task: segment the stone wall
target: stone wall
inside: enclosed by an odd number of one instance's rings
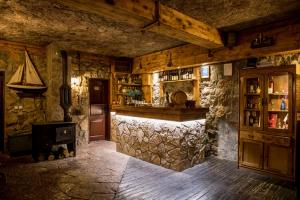
[[[162,120],[147,119],[143,118],[130,117],[119,115],[115,115],[113,118],[113,123],[116,128],[117,151],[127,154],[151,163],[175,170],[180,171],[198,164],[204,160],[207,145],[207,134],[205,134],[205,120],[200,120],[184,122],[173,122]]]
[[[159,77],[159,73],[153,73],[152,80],[153,80],[152,91],[152,103],[158,105],[160,102],[160,88]]]
[[[41,122],[45,120],[46,107],[47,105],[46,98],[41,97],[31,98],[20,98],[14,90],[5,87],[5,137],[5,141],[7,139],[7,135],[13,134],[17,132],[21,132],[31,130],[31,122]],[[0,70],[5,70],[5,84],[7,84],[10,79],[17,69],[19,65],[23,64],[25,62],[25,58],[24,51],[7,48],[8,49],[2,48],[0,51]],[[28,51],[30,57],[32,61],[42,78],[47,86],[47,72],[46,55],[42,53],[37,53]]]
[[[218,155],[219,158],[231,160],[237,160],[237,145],[238,127],[239,103],[238,105],[239,97],[239,92],[238,71],[239,65],[244,65],[244,62],[233,62],[233,72],[232,76],[224,77],[223,64],[210,65],[210,80],[201,80],[201,106],[205,107],[209,107],[209,111],[206,118],[207,120],[206,130],[209,138],[210,150],[209,148],[208,154]]]
[[[164,93],[168,92],[170,96],[175,92],[179,90],[180,90],[186,93],[188,101],[189,100],[194,100],[194,95],[193,90],[194,86],[192,81],[184,81],[182,82],[174,82],[164,83]]]
[[[89,102],[88,87],[89,79],[91,78],[110,79],[110,62],[109,58],[99,55],[87,54],[81,53],[79,54],[75,53],[70,55],[71,75],[72,100],[72,117],[73,121],[77,122],[77,144],[87,144],[89,135],[88,117],[89,113]]]

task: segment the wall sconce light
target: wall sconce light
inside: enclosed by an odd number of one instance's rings
[[[80,82],[80,77],[73,76],[71,79],[71,85],[74,86],[79,86]]]

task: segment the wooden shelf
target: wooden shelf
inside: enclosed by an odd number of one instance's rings
[[[117,95],[129,96],[127,95],[129,94],[123,93],[117,93]]]
[[[247,96],[260,96],[262,94],[256,93],[247,93],[243,95]]]
[[[288,93],[268,93],[268,95],[275,96],[288,96]]]
[[[187,79],[183,80],[179,80],[165,81],[160,81],[160,83],[164,83],[177,82],[191,81],[195,81],[198,79]]]
[[[274,128],[268,127],[268,129],[275,130],[287,130],[289,129],[281,128]]]
[[[288,113],[288,110],[268,110],[268,112],[277,112]]]
[[[260,109],[243,109],[246,111],[260,111]]]
[[[130,86],[142,86],[142,84],[128,83],[117,83],[117,85],[121,85]]]

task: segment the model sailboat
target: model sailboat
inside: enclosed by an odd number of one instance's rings
[[[25,51],[25,63],[19,66],[17,70],[13,75],[7,85],[10,88],[21,92],[36,93],[40,93],[44,92],[47,88],[41,79],[39,75],[31,61],[28,55],[27,51]]]

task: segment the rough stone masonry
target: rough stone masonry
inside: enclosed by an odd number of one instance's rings
[[[148,119],[116,115],[112,117],[113,125],[117,130],[111,132],[115,135],[113,139],[117,142],[117,151],[121,152],[126,154],[160,166],[178,171],[181,171],[200,163],[204,160],[207,146],[207,134],[205,134],[205,120],[199,120],[183,122],[176,122],[152,119]]]

